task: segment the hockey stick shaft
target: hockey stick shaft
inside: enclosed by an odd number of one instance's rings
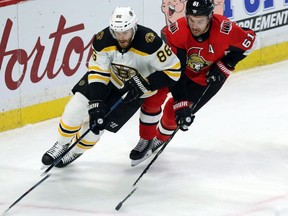
[[[115,207],[115,211],[116,209],[117,211],[121,208],[123,203],[135,192],[137,188],[135,187],[121,202]]]
[[[154,162],[172,139],[179,129],[179,125],[174,131],[169,138],[163,145],[154,157],[146,167],[137,179],[133,184],[132,186],[133,188],[129,194],[114,208],[118,211],[121,208],[123,204],[128,198],[132,196],[132,195],[136,190],[137,189],[136,185],[142,177],[149,169]]]
[[[91,130],[91,128],[90,128],[84,132],[74,143],[70,145],[68,149],[59,157],[54,161],[54,163],[49,166],[41,175],[42,176],[46,174],[55,166],[61,161],[63,157],[81,141]],[[126,92],[119,100],[112,105],[109,111],[105,116],[106,117],[123,101],[127,94]]]
[[[64,155],[63,155],[57,163],[56,164],[56,162],[48,167],[42,175],[44,174],[47,174],[41,179],[34,185],[22,195],[13,203],[1,214],[3,215],[7,214],[7,212],[21,200],[28,194],[42,183],[48,178],[50,177],[50,174],[48,174],[47,173],[61,160]],[[126,92],[114,105],[113,103],[113,105],[110,109],[108,113],[107,113],[105,117],[109,115],[123,100],[127,94]],[[88,129],[79,139],[78,137],[78,142],[76,139],[76,141],[71,148],[68,148],[66,154],[83,138],[86,134],[90,132],[90,129]]]
[[[167,141],[165,141],[163,145],[154,157],[143,171],[138,178],[134,183],[133,186],[135,187],[136,185],[144,174],[148,171],[151,166],[158,157],[164,150],[169,143],[173,138],[177,132],[180,128],[178,125],[177,127],[173,132]],[[195,108],[199,103],[203,97],[206,93],[210,86],[210,83],[205,89],[201,96],[195,104],[193,105],[192,110],[196,109]]]
[[[155,162],[158,157],[164,150],[169,143],[178,131],[180,128],[178,125],[177,127],[173,132],[167,141],[165,141],[163,145],[154,157],[146,167],[140,175],[133,184],[132,187],[134,187],[134,189],[118,204],[115,209],[118,210],[122,207],[123,203],[134,193],[137,188],[136,187],[137,184],[143,176],[149,169],[154,162]],[[205,95],[211,84],[208,84],[204,91],[203,92],[201,96],[195,104],[193,105],[192,110],[196,109],[195,108],[199,103],[203,97]]]
[[[164,150],[168,144],[172,139],[175,135],[179,129],[180,127],[178,126],[174,131],[169,138],[163,145],[157,153],[146,167],[137,179],[133,184],[133,187],[137,186],[136,185],[142,177],[149,169],[154,162],[158,157]]]
[[[170,137],[163,145],[151,161],[146,167],[134,183],[133,183],[132,187],[134,187],[130,193],[114,208],[118,211],[121,208],[124,202],[135,192],[137,188],[136,185],[138,182],[142,177],[149,169],[150,167],[158,157],[172,139],[179,129],[179,125],[174,131]]]
[[[14,206],[21,200],[29,193],[43,182],[49,177],[51,176],[49,175],[45,175],[47,176],[43,176],[45,177],[43,178],[34,185],[22,195],[13,203],[8,207],[8,209],[3,212],[3,216],[4,215]]]

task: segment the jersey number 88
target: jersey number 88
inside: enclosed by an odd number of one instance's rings
[[[165,62],[167,58],[167,57],[172,55],[172,52],[169,46],[166,44],[164,48],[165,49],[157,52],[157,56],[160,62]]]

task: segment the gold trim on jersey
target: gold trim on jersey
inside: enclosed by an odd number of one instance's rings
[[[179,69],[180,71],[181,67],[181,63],[179,62],[178,62],[172,67],[170,68],[175,69]]]
[[[150,55],[146,53],[131,47],[129,50],[130,51],[141,56],[146,56]]]
[[[96,82],[100,82],[106,84],[108,84],[110,80],[110,77],[103,76],[99,74],[89,74],[88,77],[88,83]]]
[[[128,52],[132,52],[141,56],[148,56],[149,54],[145,52],[143,52],[139,50],[132,47],[128,50]],[[115,46],[111,46],[107,47],[101,50],[101,52],[109,52],[117,50],[117,47]]]
[[[110,69],[106,70],[104,70],[100,68],[97,66],[89,66],[88,69],[90,72],[91,70],[95,71],[107,73],[110,73]]]
[[[117,47],[115,46],[108,46],[110,47],[106,47],[101,50],[101,52],[106,52],[113,51],[117,50]]]
[[[179,79],[181,75],[180,70],[179,72],[175,72],[167,70],[164,70],[162,71],[170,77],[175,79],[172,80],[178,80]]]
[[[180,77],[181,75],[180,66],[180,62],[177,63],[172,67],[169,69],[174,69],[177,71],[167,70],[163,70],[164,73],[172,79],[177,81]]]

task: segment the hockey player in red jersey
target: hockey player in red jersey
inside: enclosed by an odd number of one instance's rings
[[[172,48],[173,52],[177,55],[181,62],[182,74],[181,78],[175,85],[170,88],[173,97],[168,100],[164,107],[163,114],[158,127],[156,136],[153,140],[153,146],[151,151],[154,151],[162,145],[170,136],[178,126],[183,131],[187,131],[189,126],[191,125],[195,117],[195,113],[211,99],[220,89],[235,67],[238,62],[245,58],[249,51],[252,47],[256,37],[255,33],[249,29],[241,28],[222,15],[213,14],[214,4],[212,0],[188,0],[186,7],[186,17],[181,18],[164,29],[162,33],[166,38],[167,42]]]
[[[91,130],[75,147],[68,152],[55,167],[64,167],[79,157],[88,149],[92,148],[99,140],[104,130],[116,132],[128,121],[141,106],[141,110],[140,121],[144,122],[147,121],[152,124],[157,125],[157,120],[153,120],[153,116],[158,116],[161,111],[161,106],[165,100],[168,92],[168,86],[174,85],[180,77],[180,62],[176,55],[172,52],[170,47],[152,30],[137,23],[137,18],[133,10],[129,7],[117,7],[114,11],[111,17],[109,26],[101,31],[95,36],[92,47],[93,53],[89,62],[88,72],[84,76],[74,87],[72,91],[74,94],[66,106],[58,127],[58,136],[57,141],[42,157],[42,163],[45,165],[50,165],[54,163],[56,159],[62,155],[74,141],[90,128]],[[129,155],[131,159],[136,160],[143,157],[150,148],[148,145],[140,145],[141,149],[137,148]],[[129,91],[123,102],[118,105],[113,111],[106,116],[110,109],[121,97],[127,91]]]

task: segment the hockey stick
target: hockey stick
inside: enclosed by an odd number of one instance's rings
[[[165,141],[163,145],[154,157],[146,167],[137,179],[132,185],[133,189],[114,209],[118,211],[122,206],[125,201],[135,192],[137,188],[136,185],[140,180],[144,174],[148,171],[151,166],[156,160],[160,154],[161,154],[172,139],[180,128],[180,126],[177,126],[177,127],[171,135],[167,141]],[[195,108],[201,100],[206,93],[209,88],[211,84],[208,84],[201,96],[195,104],[193,105],[192,110],[196,109]]]
[[[9,210],[21,200],[29,193],[35,188],[41,184],[43,182],[49,177],[50,177],[49,173],[48,175],[44,176],[44,178],[43,178],[34,185],[22,195],[13,203],[2,213],[2,215],[6,215]]]
[[[180,127],[178,126],[174,131],[169,138],[163,145],[154,157],[143,171],[137,179],[132,185],[133,189],[117,206],[114,208],[118,211],[121,208],[123,203],[135,192],[137,188],[136,185],[142,177],[149,169],[150,167],[158,157],[161,154],[168,144],[172,139],[179,129]]]
[[[82,134],[72,145],[70,145],[68,149],[54,161],[54,163],[49,166],[41,175],[42,176],[46,174],[55,166],[61,161],[64,156],[80,142],[91,130],[90,128]],[[105,116],[106,117],[122,102],[128,93],[127,91],[119,100],[112,105],[109,111]]]
[[[46,174],[48,175],[46,175],[33,186],[22,195],[12,204],[8,207],[8,209],[3,212],[2,215],[4,215],[14,206],[21,200],[29,193],[38,186],[42,183],[49,177],[52,175],[46,173],[50,172],[48,171],[50,170],[61,160],[64,155],[67,154],[80,140],[92,129],[88,129],[84,134],[73,143],[71,149],[70,147],[66,150],[65,154],[64,153],[60,158],[60,159],[58,158],[56,162],[48,167],[42,175]],[[109,111],[105,116],[106,117],[123,101],[127,94],[126,92],[119,100],[112,105]]]

